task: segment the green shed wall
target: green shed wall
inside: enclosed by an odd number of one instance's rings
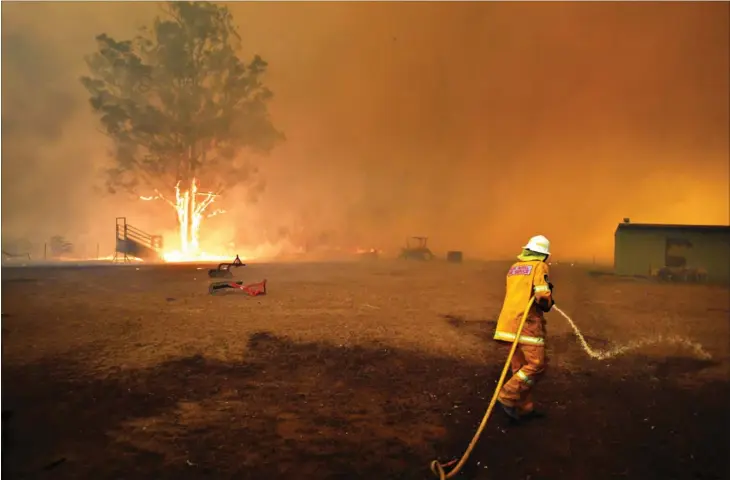
[[[667,238],[685,239],[691,242],[693,246],[687,251],[686,258],[688,267],[704,268],[708,273],[708,278],[713,281],[730,281],[730,234],[710,232],[700,232],[689,229],[685,230],[638,229],[634,230],[618,228],[615,234],[615,241],[614,262],[615,272],[620,275],[650,275],[652,268],[664,267],[665,259]]]

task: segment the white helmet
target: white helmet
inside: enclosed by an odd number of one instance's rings
[[[550,255],[550,242],[545,236],[540,235],[530,238],[527,244],[523,248],[534,252],[543,254]]]

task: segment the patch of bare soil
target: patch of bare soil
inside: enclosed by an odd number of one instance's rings
[[[483,313],[477,293],[484,285],[445,290],[442,278],[476,280],[486,268],[407,267],[382,265],[345,267],[299,266],[271,267],[272,293],[262,298],[225,297],[214,300],[202,293],[206,284],[192,280],[197,271],[140,271],[3,272],[3,376],[2,467],[8,478],[211,478],[348,479],[367,478],[428,479],[431,459],[446,461],[463,454],[489,402],[506,353],[490,341],[494,312]],[[639,352],[606,362],[588,360],[566,327],[551,319],[549,372],[535,390],[547,417],[514,427],[496,410],[461,478],[554,479],[726,479],[730,382],[715,372],[727,364],[726,353],[707,339],[715,358],[705,362],[674,351],[659,355]],[[616,321],[594,302],[611,303],[613,313],[630,309],[609,296],[597,297],[581,291],[601,284],[579,283],[580,274],[567,272],[563,277],[564,304],[601,323],[587,327],[589,339],[598,346],[615,344],[627,324],[637,331],[644,318],[639,314]],[[687,303],[677,289],[663,294],[647,285],[634,298],[655,297],[690,322],[709,308],[693,289],[695,302]],[[53,298],[33,300],[33,285],[25,282],[6,283],[6,275],[48,282]],[[670,312],[655,314],[668,329],[675,321]],[[114,289],[121,299],[102,296],[106,287]],[[429,305],[424,294],[443,293]],[[690,388],[679,379],[698,378]],[[306,295],[317,284],[330,287]],[[305,290],[291,293],[300,281]],[[190,282],[175,279],[190,274]],[[226,314],[235,311],[235,324]]]

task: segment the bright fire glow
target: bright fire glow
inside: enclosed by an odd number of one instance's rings
[[[358,247],[355,249],[355,253],[360,254],[377,254],[384,253],[380,250],[375,248],[364,248]]]
[[[193,178],[190,183],[190,187],[186,189],[181,189],[179,181],[175,187],[175,201],[166,198],[157,191],[155,196],[141,196],[140,199],[149,201],[150,200],[162,199],[175,209],[178,221],[180,250],[163,250],[162,257],[167,262],[223,261],[231,260],[231,255],[213,254],[200,251],[200,231],[203,218],[225,213],[225,210],[219,209],[205,215],[205,211],[218,195],[212,192],[203,193],[199,192],[197,179]]]
[[[116,255],[113,254],[105,256],[96,258],[87,258],[82,260],[88,260],[107,261],[124,262],[124,255],[120,254]],[[144,261],[143,259],[128,255],[127,255],[126,259],[130,262],[134,262],[139,263]]]
[[[167,251],[163,253],[163,258],[165,262],[179,263],[188,262],[231,262],[236,255],[219,255],[203,252],[199,252],[193,255],[185,254],[180,251]],[[247,259],[243,257],[239,257],[243,262]]]

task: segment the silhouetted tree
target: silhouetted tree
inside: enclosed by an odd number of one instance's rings
[[[64,236],[57,235],[50,238],[49,242],[49,246],[50,252],[52,257],[58,257],[67,254],[73,253],[74,248],[72,243],[66,240]]]
[[[154,190],[154,197],[165,199],[176,208],[182,233],[181,240],[196,243],[195,234],[204,210],[215,196],[196,193],[197,185],[216,196],[230,185],[249,181],[256,175],[256,168],[240,154],[246,149],[267,153],[284,137],[272,124],[267,107],[273,93],[261,82],[268,64],[256,54],[247,64],[239,55],[240,40],[227,7],[207,2],[168,2],[163,9],[163,15],[155,18],[151,28],[144,28],[131,40],[118,41],[103,33],[96,37],[98,50],[86,58],[91,74],[80,79],[89,93],[92,108],[99,115],[103,131],[113,140],[115,166],[108,171],[108,187],[112,193],[121,188],[139,195]]]

